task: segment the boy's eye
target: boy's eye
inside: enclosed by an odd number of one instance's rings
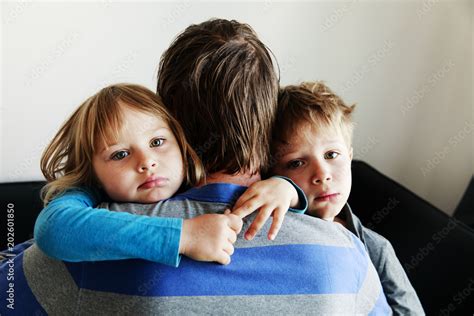
[[[334,151],[332,151],[325,153],[324,156],[325,159],[333,159],[337,158],[340,154]]]
[[[111,157],[112,160],[121,160],[128,156],[130,154],[126,151],[120,151],[113,153]]]
[[[300,160],[294,160],[289,162],[288,161],[287,168],[290,169],[294,169],[298,168],[303,165],[303,162]]]
[[[163,145],[164,139],[160,138],[156,138],[154,139],[150,142],[150,146],[153,147],[159,147]]]

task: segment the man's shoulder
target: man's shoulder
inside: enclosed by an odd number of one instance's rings
[[[285,217],[285,219],[276,241],[280,240],[281,242],[290,243],[295,242],[295,239],[302,243],[316,244],[328,246],[355,248],[359,240],[349,231],[341,225],[337,223],[325,221],[321,219],[307,215],[288,212]],[[271,222],[266,223],[268,229],[269,229]]]
[[[78,295],[78,287],[72,282],[67,282],[71,279],[69,273],[65,268],[63,262],[48,257],[34,244],[27,242],[29,246],[13,258],[3,261],[0,266],[0,275],[6,277],[2,277],[0,283],[0,299],[5,303],[10,297],[11,305],[2,304],[0,307],[0,314],[28,315],[53,313],[60,314],[74,314]],[[12,279],[8,279],[8,275],[12,275]],[[9,293],[9,289],[13,290]]]
[[[196,188],[192,188],[186,191],[176,195],[169,199],[150,204],[130,203],[102,203],[100,207],[115,211],[121,211],[141,215],[167,217],[190,218],[204,214],[225,212],[223,211],[232,206],[241,194],[245,191],[246,187],[227,183],[215,183]]]

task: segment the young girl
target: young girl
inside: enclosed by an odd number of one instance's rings
[[[67,261],[86,261],[140,258],[175,266],[179,263],[180,253],[201,261],[216,261],[223,264],[229,263],[236,237],[242,226],[242,218],[231,213],[202,215],[191,219],[184,219],[141,216],[123,212],[115,212],[93,207],[105,199],[121,202],[153,203],[169,198],[177,192],[204,182],[204,172],[198,157],[186,141],[182,129],[161,104],[161,100],[151,91],[141,86],[129,84],[117,84],[103,89],[83,103],[61,128],[43,154],[41,161],[41,169],[48,182],[42,192],[46,208],[40,213],[35,226],[35,238],[38,245],[48,256]],[[276,177],[255,184],[256,189],[271,188],[272,194],[252,196],[239,203],[267,210],[269,204],[279,206],[272,209],[275,218],[282,219],[289,205],[298,205],[298,193],[288,181]],[[260,223],[268,218],[267,212],[257,218],[252,234],[261,227]],[[274,220],[270,234],[276,236],[280,223]]]

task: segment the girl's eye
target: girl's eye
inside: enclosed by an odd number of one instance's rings
[[[164,139],[160,138],[156,138],[154,139],[150,142],[150,146],[153,147],[159,147],[163,145],[164,141]]]
[[[325,153],[324,156],[325,159],[333,159],[337,158],[340,154],[334,151],[332,151]]]
[[[126,151],[120,151],[113,153],[111,157],[112,160],[121,160],[128,156],[130,154]]]
[[[287,168],[290,169],[296,169],[303,165],[303,162],[300,160],[292,160],[294,161],[290,161],[287,165]]]

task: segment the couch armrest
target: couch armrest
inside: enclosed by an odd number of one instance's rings
[[[0,183],[0,203],[2,209],[1,213],[1,225],[0,230],[1,234],[0,243],[0,249],[3,250],[7,248],[7,238],[12,236],[7,236],[7,225],[14,225],[14,243],[18,244],[33,237],[33,232],[34,224],[39,213],[43,207],[40,197],[40,191],[45,182],[37,181],[39,182],[27,182],[5,183]],[[14,216],[13,221],[8,219],[9,214],[9,204],[13,204],[13,212]],[[8,224],[9,221],[14,223],[13,224]]]
[[[365,225],[384,236],[391,242],[396,251],[398,256],[418,294],[427,314],[471,314],[474,310],[474,231],[459,221],[447,215],[432,205],[362,161],[352,161],[353,184],[349,202],[354,211]]]

